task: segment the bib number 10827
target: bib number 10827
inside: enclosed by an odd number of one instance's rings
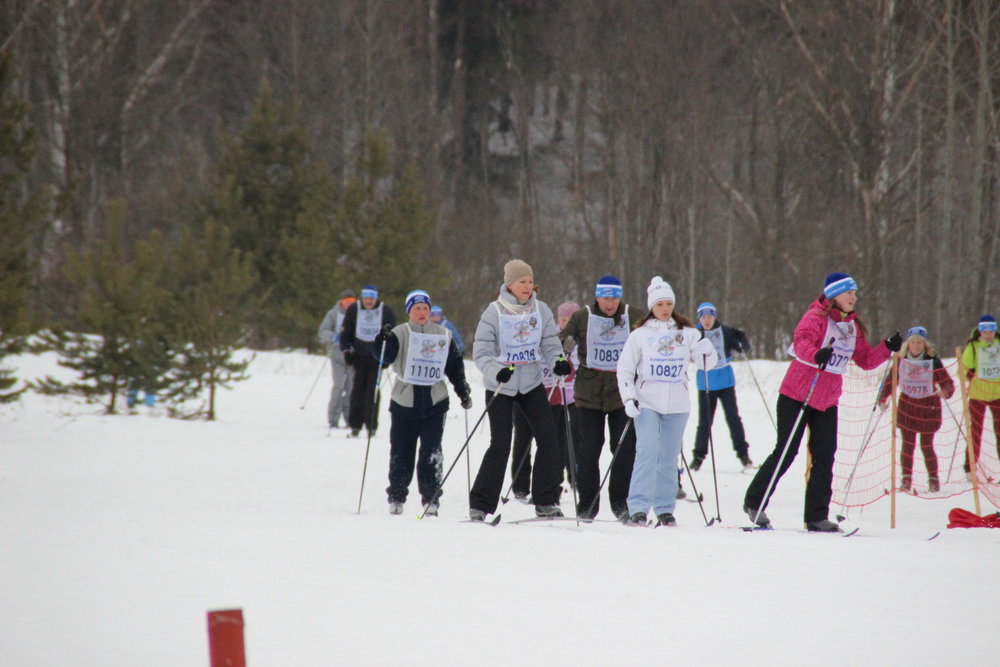
[[[651,379],[658,379],[667,380],[679,378],[684,368],[684,364],[658,364],[654,363],[650,365],[650,375]]]

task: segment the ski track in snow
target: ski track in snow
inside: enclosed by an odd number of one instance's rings
[[[940,501],[898,496],[897,528],[890,531],[888,500],[851,512],[850,527],[863,527],[856,539],[802,533],[803,459],[800,455],[779,485],[767,514],[778,529],[765,534],[705,525],[696,503],[677,503],[678,528],[634,531],[612,523],[506,526],[488,530],[466,524],[468,477],[461,459],[443,491],[440,517],[423,519],[415,479],[403,516],[388,516],[385,489],[388,463],[388,390],[384,391],[379,431],[372,440],[361,515],[357,508],[366,438],[348,439],[344,430],[326,431],[327,369],[305,408],[299,408],[324,359],[297,353],[256,353],[251,379],[219,395],[217,423],[187,422],[144,414],[110,417],[76,400],[26,394],[18,404],[0,407],[0,665],[188,666],[209,664],[205,612],[239,606],[244,610],[247,659],[252,666],[315,665],[504,665],[715,664],[996,665],[995,634],[1000,530],[944,530],[952,506],[973,510],[971,494]],[[713,430],[723,525],[735,528],[749,524],[740,511],[749,474],[742,474],[720,416]],[[736,362],[739,402],[754,460],[763,459],[773,445],[773,428],[743,362]],[[7,358],[22,380],[62,373],[51,355]],[[444,461],[446,470],[465,439],[465,421],[453,396],[445,434]],[[754,368],[772,408],[785,363],[756,361]],[[710,464],[694,475],[710,518],[716,515]],[[466,363],[475,403],[468,416],[471,427],[485,406],[479,372]],[[489,438],[485,421],[470,443],[473,476]],[[513,502],[499,507],[505,521],[531,517],[534,508]],[[691,451],[694,417],[685,432],[685,454]]]

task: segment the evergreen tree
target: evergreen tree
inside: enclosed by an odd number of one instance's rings
[[[429,204],[415,165],[410,163],[398,168],[394,163],[392,143],[384,133],[375,132],[367,139],[365,152],[358,162],[358,173],[348,186],[344,196],[343,214],[353,232],[351,252],[344,258],[355,278],[355,284],[377,283],[383,300],[400,304],[410,290],[417,288],[427,289],[433,296],[447,284],[448,264],[439,251],[431,245],[438,225],[437,211]]]
[[[13,57],[10,52],[0,52],[0,363],[8,355],[21,351],[24,346],[24,336],[30,328],[28,313],[28,302],[31,285],[32,264],[29,252],[29,241],[32,230],[44,221],[50,213],[50,199],[44,191],[25,191],[25,180],[36,154],[36,147],[33,128],[26,124],[27,104],[12,95],[15,77]],[[25,388],[13,389],[18,381],[13,372],[0,366],[0,403],[10,402],[18,398]]]
[[[90,402],[104,402],[106,414],[118,412],[118,396],[133,387],[155,393],[165,386],[165,376],[171,365],[173,353],[170,341],[167,293],[162,284],[164,264],[161,238],[157,234],[137,243],[134,252],[129,252],[125,238],[126,209],[123,201],[113,200],[106,204],[105,235],[88,251],[78,253],[72,249],[67,250],[67,278],[79,288],[78,332],[55,330],[45,335],[46,343],[59,354],[61,366],[78,371],[79,379],[67,384],[47,376],[37,387],[44,393],[68,393],[82,396]]]
[[[289,265],[303,260],[288,253],[306,248],[321,253],[326,246],[320,244],[329,235],[324,232],[318,238],[302,237],[300,233],[315,231],[316,224],[296,224],[302,214],[312,211],[311,220],[315,222],[320,203],[326,201],[334,186],[327,170],[320,164],[310,159],[312,146],[306,131],[296,123],[296,115],[292,109],[276,103],[270,85],[264,81],[253,111],[237,135],[223,138],[222,149],[215,168],[215,176],[208,192],[202,197],[201,220],[212,219],[230,229],[233,246],[249,259],[256,275],[256,296],[264,300],[264,304],[251,323],[258,328],[256,342],[278,343],[287,341],[289,322],[285,314],[289,308],[296,309],[297,294],[288,282]]]
[[[169,279],[172,288],[174,303],[171,325],[178,340],[178,354],[169,378],[168,396],[177,399],[195,398],[206,394],[204,408],[197,413],[213,421],[216,415],[215,400],[219,388],[229,388],[233,382],[249,379],[246,370],[251,360],[236,361],[233,357],[238,347],[244,343],[251,319],[257,307],[254,294],[255,280],[249,261],[233,248],[228,230],[210,219],[196,232],[189,228],[184,230],[171,264],[177,269]]]

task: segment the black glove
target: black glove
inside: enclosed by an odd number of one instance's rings
[[[496,375],[496,380],[501,384],[508,382],[513,376],[514,372],[513,366],[505,366],[498,371]]]
[[[352,349],[348,349],[343,351],[343,356],[345,364],[352,367],[355,357],[355,353]]]
[[[389,337],[393,328],[391,324],[385,324],[381,329],[375,338],[375,342],[383,346]]]
[[[888,349],[892,352],[897,352],[901,349],[902,343],[902,338],[899,331],[896,331],[893,335],[885,340],[885,344]]]
[[[829,346],[820,348],[814,355],[814,360],[817,365],[822,368],[826,366],[830,359],[833,353],[833,348]]]
[[[572,368],[569,362],[565,358],[560,358],[555,363],[553,367],[553,373],[557,376],[567,376],[571,374]]]
[[[467,393],[459,397],[460,399],[460,404],[463,409],[467,410],[472,409],[473,403],[471,395]]]

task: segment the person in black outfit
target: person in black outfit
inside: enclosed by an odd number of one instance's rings
[[[358,436],[363,425],[373,436],[378,426],[377,418],[379,397],[374,394],[380,370],[377,357],[372,356],[372,343],[384,325],[395,326],[396,320],[391,308],[378,300],[378,289],[370,284],[362,288],[360,304],[356,302],[350,306],[345,314],[339,345],[344,354],[345,363],[354,368],[355,374],[351,395],[348,422],[351,437]]]
[[[418,439],[421,443],[416,467],[419,491],[428,516],[437,516],[442,467],[442,440],[445,416],[449,408],[448,392],[444,377],[450,380],[465,410],[472,407],[471,392],[465,377],[463,360],[454,339],[444,326],[430,321],[431,300],[424,290],[415,290],[407,296],[406,305],[409,321],[394,328],[386,324],[376,338],[372,350],[373,357],[383,356],[384,363],[392,364],[398,378],[393,385],[389,411],[391,416],[388,500],[391,514],[401,514],[413,476]]]

